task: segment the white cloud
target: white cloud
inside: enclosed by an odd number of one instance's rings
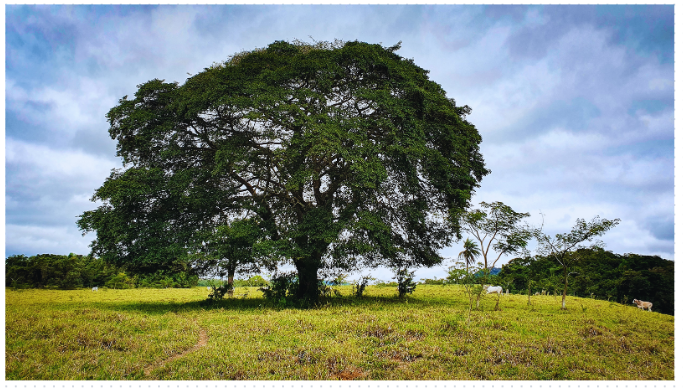
[[[23,225],[7,224],[5,234],[7,251],[20,252],[28,256],[45,253],[65,255],[69,253],[87,254],[91,251],[88,246],[92,239],[87,236],[82,238],[75,225],[71,226],[54,226],[48,227],[33,225]]]
[[[6,155],[5,159],[7,166],[13,169],[20,169],[30,175],[22,177],[25,183],[33,182],[38,183],[48,178],[65,182],[72,182],[80,186],[87,186],[96,187],[93,182],[101,184],[108,175],[110,170],[120,166],[112,165],[111,160],[103,159],[77,150],[56,150],[49,147],[17,140],[10,138],[6,138]]]
[[[6,77],[7,110],[46,132],[34,139],[6,137],[7,203],[8,219],[17,215],[13,211],[35,207],[35,223],[29,225],[9,220],[8,235],[28,248],[31,242],[50,251],[47,240],[55,239],[54,250],[65,245],[85,246],[92,236],[81,237],[70,218],[62,229],[45,228],[45,224],[70,212],[73,217],[96,206],[86,200],[118,164],[107,136],[105,115],[124,94],[132,95],[140,84],[154,78],[183,82],[189,72],[194,74],[236,52],[265,46],[276,40],[307,39],[309,35],[318,40],[347,39],[390,45],[402,40],[401,56],[412,58],[459,103],[474,108],[468,119],[483,133],[482,154],[493,173],[485,178],[473,201],[503,201],[517,211],[544,212],[549,231],[568,232],[578,217],[622,218],[623,222],[605,237],[606,247],[620,253],[670,252],[673,248],[669,240],[658,240],[648,223],[651,218],[666,218],[673,213],[673,167],[666,141],[673,140],[673,108],[652,109],[640,102],[654,100],[673,105],[673,65],[660,63],[656,57],[632,56],[627,44],[615,43],[608,27],[584,24],[562,30],[543,51],[524,56],[510,56],[507,40],[522,29],[554,22],[541,8],[528,11],[520,24],[501,17],[494,25],[478,25],[483,16],[481,7],[356,7],[265,6],[224,8],[166,7],[99,16],[95,25],[72,7],[39,8],[17,30],[29,43],[41,39],[33,30],[65,25],[75,30],[75,40],[57,48],[58,54],[43,64],[30,63],[51,70],[41,81]],[[28,64],[29,52],[8,43],[8,52],[16,64]],[[211,12],[239,11],[241,16],[209,21]],[[433,277],[440,269],[420,270],[418,277]],[[97,148],[100,153],[111,152],[107,158],[87,153]],[[443,250],[457,255],[459,246]],[[84,150],[68,149],[76,144]],[[529,34],[544,30],[531,28]],[[31,49],[45,47],[33,43]]]

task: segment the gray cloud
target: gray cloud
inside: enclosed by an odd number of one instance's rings
[[[540,224],[542,211],[547,233],[569,232],[577,218],[621,218],[623,222],[603,239],[610,250],[673,257],[673,182],[674,140],[673,6],[633,7],[439,6],[319,6],[297,5],[263,6],[120,6],[116,7],[50,6],[29,7],[9,5],[6,11],[6,253],[86,252],[93,235],[82,237],[75,226],[76,216],[97,206],[87,200],[120,162],[115,156],[115,143],[108,137],[105,115],[123,95],[133,95],[137,85],[154,78],[183,82],[189,76],[237,52],[266,46],[276,40],[331,40],[336,38],[392,45],[402,40],[401,55],[424,67],[457,103],[473,107],[470,118],[483,136],[482,153],[492,174],[485,178],[472,201],[503,201],[517,211],[531,212],[530,222]],[[418,277],[444,277],[445,266],[420,270]],[[443,251],[445,256],[456,257],[461,242]]]

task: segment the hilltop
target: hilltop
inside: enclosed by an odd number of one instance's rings
[[[437,286],[419,285],[414,294],[403,300],[395,298],[396,288],[369,286],[363,299],[351,297],[351,286],[337,287],[343,296],[330,298],[316,309],[278,308],[267,304],[255,287],[238,287],[233,298],[207,304],[205,288],[179,289],[142,289],[86,291],[28,290],[6,291],[6,379],[71,379],[310,380],[365,379],[374,380],[466,380],[471,379],[672,380],[674,375],[674,317],[667,315],[640,311],[632,306],[600,300],[568,297],[568,311],[560,311],[559,300],[551,296],[535,296],[527,306],[527,295],[501,296],[500,311],[493,311],[497,296],[488,295],[481,301],[482,311],[468,311],[469,301],[462,285]]]

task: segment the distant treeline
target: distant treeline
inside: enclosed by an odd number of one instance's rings
[[[569,269],[568,286],[568,294],[580,297],[589,297],[629,304],[635,299],[648,301],[654,304],[653,311],[674,315],[674,262],[655,256],[646,256],[634,254],[617,254],[598,248],[590,250],[586,249],[575,251],[574,265]],[[536,256],[527,258],[517,258],[504,265],[495,280],[497,284],[508,287],[511,292],[527,292],[530,285],[533,292],[544,290],[560,294],[564,286],[562,279],[562,267],[551,257]]]
[[[70,253],[69,255],[42,254],[34,256],[15,255],[7,258],[5,267],[6,277],[6,287],[21,288],[74,289],[86,287],[130,288],[139,287],[161,288],[170,287],[183,288],[197,286],[198,276],[185,272],[158,271],[157,273],[129,275],[124,268],[120,268],[106,263],[98,258]]]

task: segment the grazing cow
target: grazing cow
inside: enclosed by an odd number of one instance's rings
[[[98,287],[94,287],[93,286],[92,291],[98,291]]]
[[[501,294],[503,290],[501,286],[491,286],[488,285],[484,286],[484,291],[485,289],[487,294],[492,293],[498,293],[499,295]]]
[[[645,301],[634,299],[633,302],[639,309],[644,310],[646,307],[650,312],[652,311],[651,309],[653,305],[653,303]]]

